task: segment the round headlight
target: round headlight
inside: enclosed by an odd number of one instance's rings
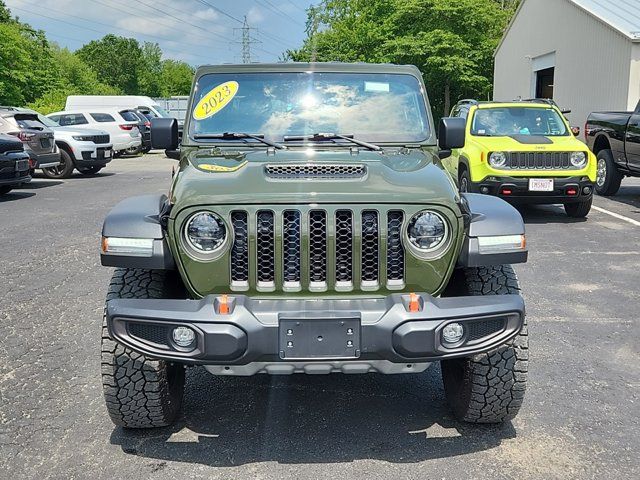
[[[226,239],[226,230],[225,225],[221,218],[214,214],[207,212],[201,212],[192,216],[186,225],[185,232],[185,237],[190,247],[200,253],[211,253],[219,249],[224,243]]]
[[[445,221],[439,214],[429,211],[424,211],[414,216],[411,220],[408,225],[407,235],[409,240],[412,245],[422,252],[430,252],[437,249],[445,242],[447,235],[447,227]]]
[[[497,168],[501,168],[505,166],[507,162],[507,157],[505,153],[501,152],[494,152],[490,154],[489,159],[489,163],[492,167]]]
[[[572,152],[570,156],[570,159],[571,165],[577,168],[581,168],[585,166],[587,162],[587,157],[585,153],[583,152]]]

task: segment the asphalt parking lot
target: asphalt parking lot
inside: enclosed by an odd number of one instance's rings
[[[587,221],[568,220],[560,206],[525,208],[531,262],[517,269],[527,302],[531,347],[529,386],[525,405],[516,420],[501,426],[471,426],[455,422],[447,410],[438,366],[416,376],[316,376],[216,378],[197,368],[188,371],[183,417],[174,428],[135,432],[114,428],[105,411],[101,390],[99,349],[101,318],[110,270],[99,265],[100,228],[105,215],[122,197],[167,191],[173,162],[159,155],[114,160],[100,175],[57,181],[40,178],[0,199],[0,339],[0,478],[154,478],[439,479],[461,478],[494,479],[640,478],[640,180],[625,180],[619,195],[611,199],[598,197]]]

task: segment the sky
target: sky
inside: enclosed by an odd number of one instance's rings
[[[194,65],[242,62],[242,23],[246,15],[252,41],[250,52],[252,61],[267,62],[277,61],[282,53],[288,49],[300,47],[305,36],[306,8],[319,0],[4,0],[13,15],[34,27],[45,31],[49,39],[73,51],[92,40],[100,38],[109,33],[134,38],[141,42],[147,41],[158,43],[164,52],[164,58],[181,60]]]

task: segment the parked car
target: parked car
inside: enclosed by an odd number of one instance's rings
[[[142,136],[142,140],[141,151],[144,153],[148,153],[151,149],[151,122],[146,116],[136,109],[127,109],[118,112],[126,121],[136,121]]]
[[[596,112],[589,115],[585,127],[585,137],[587,145],[597,157],[597,168],[596,191],[601,195],[607,196],[616,194],[620,187],[622,179],[627,176],[640,177],[640,101],[633,112]]]
[[[137,121],[128,121],[121,117],[117,110],[99,109],[100,110],[80,111],[70,111],[56,112],[46,116],[63,127],[72,126],[77,129],[98,129],[103,130],[109,133],[111,142],[113,146],[114,155],[120,155],[126,153],[137,153],[141,147],[142,141],[142,137],[137,125]]]
[[[154,117],[163,118],[171,118],[171,115],[161,107],[158,103],[148,96],[118,95],[72,95],[67,97],[65,108],[66,111],[87,111],[99,109],[119,110],[134,109],[146,110],[152,112]]]
[[[43,169],[43,174],[49,178],[69,178],[75,168],[84,175],[92,175],[97,173],[111,161],[113,154],[113,147],[110,141],[109,133],[103,130],[80,129],[73,127],[63,127],[53,120],[35,111],[28,109],[20,109],[21,111],[35,114],[42,123],[53,131],[55,140],[61,155],[61,161],[58,166]]]
[[[50,129],[40,122],[37,116],[32,113],[21,112],[17,107],[0,107],[0,133],[12,135],[18,138],[23,142],[25,150],[30,158],[30,173],[32,174],[37,169],[41,169],[55,167],[60,164],[60,154],[54,140],[54,133]]]
[[[0,195],[8,194],[14,188],[31,181],[31,176],[29,175],[30,165],[30,160],[29,155],[25,151],[23,143],[19,139],[14,136],[4,134],[0,134]]]
[[[161,427],[172,423],[180,411],[186,366],[200,364],[213,375],[368,373],[415,374],[440,361],[447,400],[457,418],[476,423],[498,423],[515,417],[523,401],[528,365],[528,340],[524,304],[512,264],[527,261],[523,219],[516,209],[497,197],[459,192],[440,160],[448,151],[465,146],[465,122],[458,118],[441,119],[437,141],[422,74],[416,67],[372,64],[292,64],[203,66],[197,70],[181,151],[180,172],[173,177],[170,195],[148,195],[123,200],[106,216],[102,233],[102,265],[116,267],[107,299],[102,334],[102,379],[107,409],[114,423],[131,428]],[[176,149],[179,143],[176,119],[152,119],[153,148]]]
[[[563,204],[567,215],[574,217],[586,217],[591,209],[596,171],[596,159],[584,144],[575,137],[567,120],[555,104],[548,100],[517,101],[506,103],[463,100],[452,109],[451,116],[464,119],[466,123],[466,142],[464,148],[455,150],[451,156],[443,162],[457,181],[462,192],[473,192],[497,196],[512,203],[551,204]]]

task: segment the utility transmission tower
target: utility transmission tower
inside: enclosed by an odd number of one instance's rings
[[[245,14],[242,28],[234,28],[234,34],[240,36],[240,41],[233,42],[237,44],[241,44],[241,57],[242,63],[250,63],[257,60],[252,54],[252,45],[262,43],[254,37],[253,33],[258,31],[257,29],[249,26],[246,15]]]

